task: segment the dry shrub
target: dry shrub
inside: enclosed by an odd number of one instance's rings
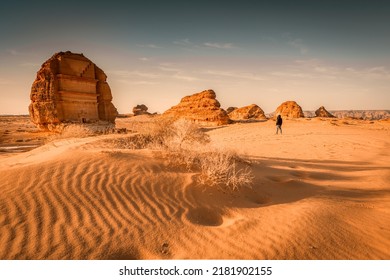
[[[231,189],[235,190],[242,186],[251,186],[253,182],[254,177],[248,163],[243,161],[238,155],[226,150],[220,150],[218,151],[212,151],[205,153],[203,153],[199,159],[200,170],[200,174],[199,178],[201,183],[213,185],[225,185]]]
[[[180,119],[176,121],[169,121],[156,123],[154,129],[150,131],[150,142],[154,147],[164,151],[170,165],[182,166],[191,171],[199,172],[199,182],[203,184],[225,186],[230,189],[235,190],[242,186],[251,186],[253,182],[254,177],[248,163],[244,161],[236,154],[226,149],[220,150],[211,146],[209,136],[194,123],[190,121]]]
[[[113,132],[115,128],[114,125],[103,125],[83,124],[61,124],[57,126],[55,130],[52,130],[57,133],[52,135],[47,139],[47,143],[55,140],[73,138],[82,138],[94,136],[104,134],[108,134]]]
[[[113,147],[119,149],[142,149],[146,148],[150,145],[151,141],[151,137],[149,135],[139,134],[136,134],[125,137],[117,138],[108,140]]]
[[[92,127],[84,125],[72,124],[64,127],[60,133],[60,138],[81,138],[85,137],[94,136],[96,133],[94,129]]]

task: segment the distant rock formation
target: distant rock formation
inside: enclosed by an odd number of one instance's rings
[[[221,125],[228,124],[230,120],[226,111],[220,108],[220,104],[216,98],[216,93],[212,90],[207,90],[182,98],[179,104],[171,108],[162,114],[163,117],[178,118],[182,118],[194,121],[197,123],[207,125]]]
[[[258,119],[267,119],[265,115],[263,110],[257,105],[253,104],[251,105],[239,108],[234,110],[228,114],[230,119],[233,120],[239,120]]]
[[[148,111],[148,107],[146,105],[142,104],[140,105],[136,105],[138,106],[134,107],[132,111],[133,111],[134,116],[143,115],[150,115],[150,113]]]
[[[325,106],[321,106],[320,108],[315,111],[315,113],[316,117],[333,118],[335,118],[335,116],[328,112],[324,107]]]
[[[107,77],[104,72],[91,61],[82,54],[78,54],[67,51],[54,54],[50,59],[43,63],[31,88],[29,111],[32,122],[40,128],[47,129],[53,129],[56,125],[66,122],[77,122],[84,123],[100,121],[104,121],[114,123],[118,113],[112,102],[112,96],[110,88],[106,81]]]
[[[305,117],[308,118],[312,118],[316,117],[315,112],[313,111],[303,111]]]
[[[226,110],[227,114],[229,114],[233,111],[239,108],[237,107],[228,107]]]
[[[390,119],[390,110],[338,110],[336,111],[330,111],[332,114],[339,118],[350,118],[368,120],[373,120]]]
[[[304,115],[301,107],[294,101],[287,101],[283,103],[276,109],[274,116],[275,117],[279,115],[286,118],[299,118],[304,117]]]

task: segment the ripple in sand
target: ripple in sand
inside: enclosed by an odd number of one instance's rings
[[[192,209],[189,210],[186,216],[187,218],[191,223],[206,226],[219,226],[223,223],[223,219],[221,215],[216,212],[218,211],[209,208],[201,207],[200,208],[196,208]]]

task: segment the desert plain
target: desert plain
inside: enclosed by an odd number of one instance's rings
[[[275,135],[275,120],[244,122],[201,129],[209,136],[213,147],[237,153],[252,170],[254,178],[251,185],[233,189],[199,183],[197,172],[173,165],[167,157],[150,148],[133,149],[119,148],[110,144],[128,135],[110,134],[81,137],[52,138],[52,133],[38,131],[26,116],[1,116],[0,124],[0,259],[268,259],[390,259],[390,120],[369,121],[349,119],[304,118],[285,120],[283,124],[283,135]],[[155,117],[140,116],[131,118],[116,118],[116,127],[134,131],[135,124],[151,121]]]

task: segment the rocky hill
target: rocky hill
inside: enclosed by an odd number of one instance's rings
[[[229,113],[229,116],[231,120],[246,120],[255,119],[259,120],[259,119],[263,120],[267,118],[266,117],[263,110],[257,105],[253,104],[251,105],[235,109]]]
[[[280,115],[284,118],[299,118],[304,117],[304,115],[301,107],[294,101],[287,101],[283,103],[278,107],[273,115],[274,116]]]
[[[173,118],[175,119],[182,118],[190,120],[203,125],[222,125],[230,123],[229,117],[225,110],[220,108],[220,104],[216,98],[216,93],[212,90],[206,90],[199,93],[194,94],[189,96],[183,97],[178,105],[174,106],[165,112],[163,113],[163,117]]]

